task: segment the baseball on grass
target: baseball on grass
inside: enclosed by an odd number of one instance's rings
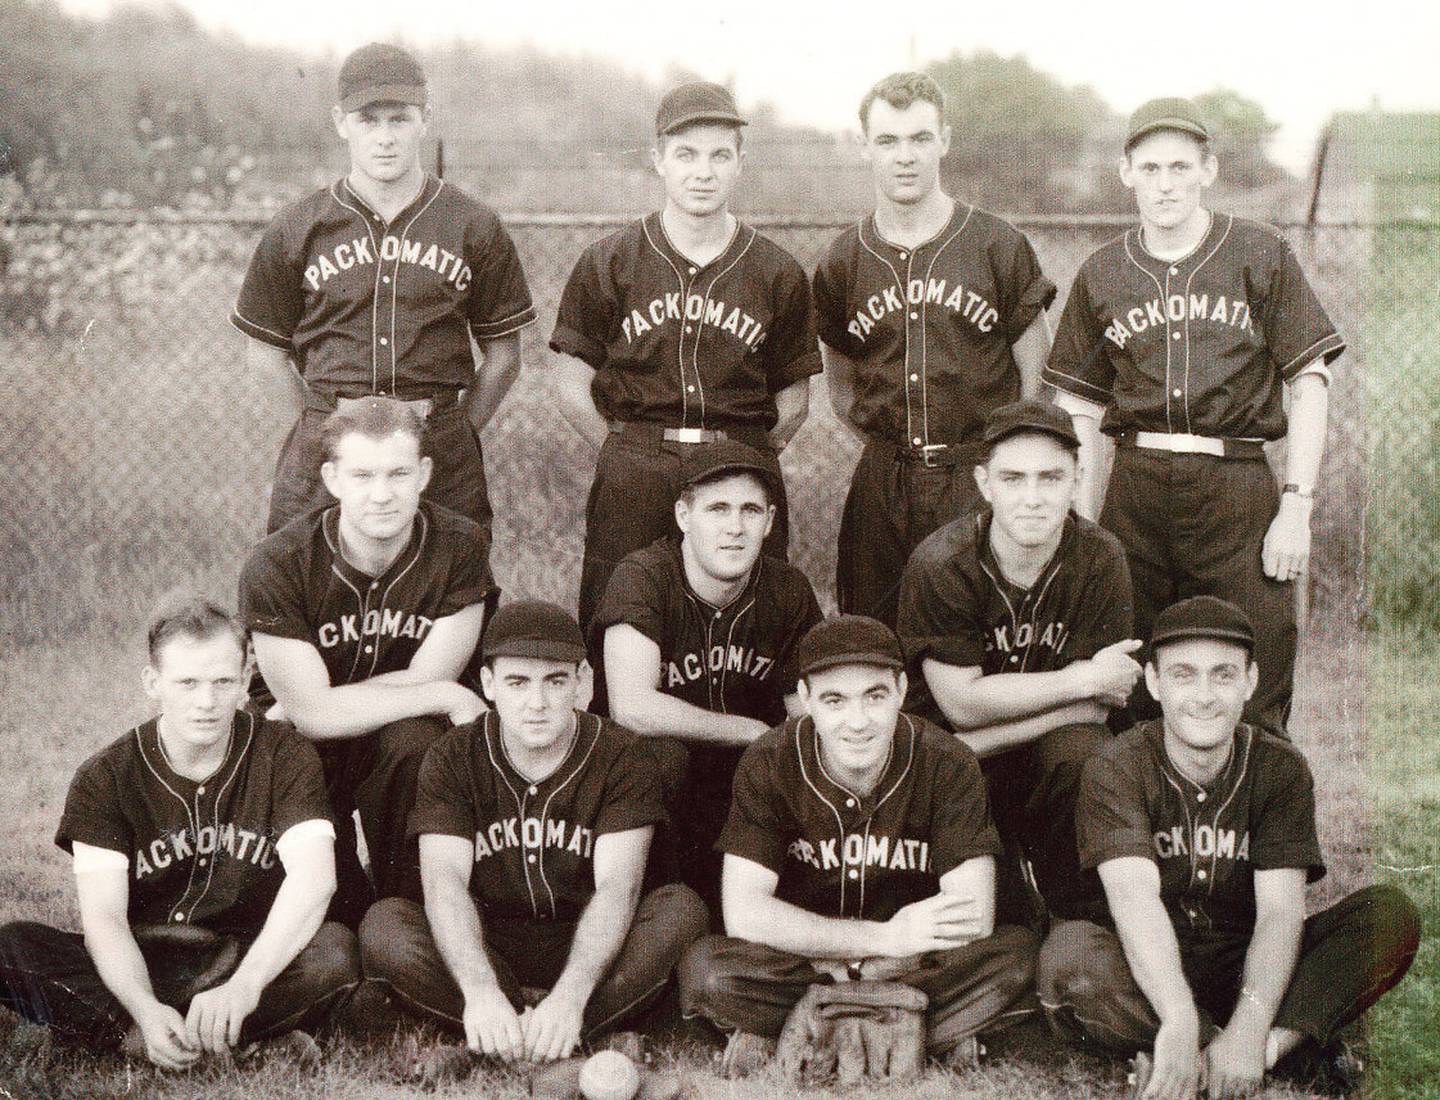
[[[596,1053],[585,1062],[581,1070],[578,1083],[580,1091],[587,1100],[632,1100],[639,1088],[639,1073],[633,1062],[624,1054],[618,1051],[608,1050]]]

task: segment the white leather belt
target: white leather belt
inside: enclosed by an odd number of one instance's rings
[[[1224,439],[1184,433],[1165,433],[1137,431],[1133,437],[1136,446],[1144,448],[1163,450],[1179,453],[1201,453],[1224,458],[1225,452],[1225,443]]]

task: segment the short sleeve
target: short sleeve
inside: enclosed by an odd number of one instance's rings
[[[287,729],[281,732],[273,766],[272,827],[278,837],[302,822],[317,820],[333,822],[333,815],[317,750],[309,740]]]
[[[731,807],[726,823],[715,846],[718,851],[748,859],[780,875],[788,838],[778,813],[785,800],[775,781],[773,753],[776,747],[757,742],[746,749],[736,769]]]
[[[1154,860],[1151,823],[1142,784],[1135,770],[1133,756],[1112,750],[1121,746],[1113,743],[1087,761],[1083,770],[1076,806],[1077,847],[1082,869],[1091,870],[1115,858],[1136,857]]]
[[[1276,746],[1265,761],[1263,791],[1257,791],[1257,803],[1251,823],[1250,860],[1256,870],[1304,868],[1309,882],[1314,882],[1326,873],[1316,831],[1313,777],[1302,756],[1289,746]],[[1271,748],[1262,742],[1260,748]]]
[[[770,332],[762,348],[766,363],[767,387],[772,395],[799,381],[819,373],[821,369],[809,283],[799,265],[786,254],[771,288],[776,304]]]
[[[294,561],[284,562],[277,546],[268,540],[253,551],[241,571],[238,589],[238,616],[246,627],[252,632],[309,642],[313,641],[303,596],[300,564]]]
[[[991,817],[985,781],[974,753],[957,742],[950,742],[953,750],[942,755],[935,770],[932,794],[931,856],[935,874],[942,876],[970,859],[988,855],[998,855],[1003,849]]]
[[[407,835],[412,837],[429,834],[458,836],[473,842],[477,829],[474,801],[477,795],[470,786],[468,761],[473,739],[481,735],[474,724],[454,728],[427,751],[418,774],[415,803],[408,821]]]
[[[665,633],[664,601],[657,578],[633,555],[621,560],[612,573],[594,617],[593,629],[599,646],[598,652],[603,653],[603,632],[611,626],[627,623],[663,648]]]
[[[597,815],[594,830],[596,835],[621,832],[664,822],[667,816],[662,806],[661,790],[656,763],[648,748],[637,738],[630,738],[608,771],[602,804]]]
[[[1082,267],[1076,278],[1060,320],[1042,380],[1060,390],[1102,406],[1110,405],[1116,371],[1104,345],[1104,328],[1091,303],[1087,280],[1087,267]]]
[[[446,588],[436,613],[440,617],[451,615],[482,602],[494,587],[484,536],[478,525],[470,525],[457,534],[453,562]]]
[[[860,352],[859,340],[847,329],[848,320],[846,304],[849,284],[853,276],[853,269],[846,261],[846,253],[842,246],[848,235],[843,235],[830,248],[817,266],[812,283],[814,307],[819,338],[828,346],[845,355],[855,358]]]
[[[1306,366],[1319,359],[1327,365],[1339,356],[1346,346],[1314,292],[1290,246],[1277,235],[1275,243],[1281,254],[1265,302],[1261,324],[1272,361],[1285,380],[1290,381]]]
[[[473,274],[465,309],[470,330],[477,341],[489,340],[510,334],[534,322],[537,318],[520,259],[511,236],[498,219],[494,219],[487,233],[478,233],[476,246],[468,258]]]
[[[73,854],[73,841],[118,852],[129,858],[135,847],[133,828],[122,812],[123,803],[112,770],[103,758],[95,758],[83,764],[71,782],[54,842],[62,849]]]
[[[1127,560],[1119,541],[1103,529],[1094,529],[1090,534],[1093,557],[1082,581],[1082,588],[1076,595],[1074,606],[1076,610],[1067,657],[1069,661],[1087,660],[1102,649],[1133,636],[1134,614],[1133,588]]]
[[[959,667],[981,667],[985,654],[984,627],[976,594],[961,573],[953,567],[953,557],[930,552],[933,547],[923,545],[911,558],[902,575],[897,616],[897,631],[913,677],[920,677],[923,660],[930,658]]]
[[[598,370],[604,366],[607,358],[607,345],[614,328],[617,303],[615,294],[602,274],[602,261],[598,242],[588,247],[576,263],[563,290],[549,346],[555,351],[578,358]]]
[[[783,656],[779,671],[779,678],[783,694],[789,695],[796,691],[799,678],[798,654],[799,642],[823,617],[813,587],[807,578],[797,570],[794,586],[793,608],[786,621],[794,625],[790,633],[791,643]]]
[[[1012,345],[1020,338],[1040,314],[1052,304],[1056,295],[1056,285],[1043,274],[1038,257],[1027,236],[1003,222],[1005,231],[990,250],[990,259],[1003,313],[1003,322],[1008,340]]]
[[[288,252],[282,219],[278,216],[265,230],[251,259],[230,319],[233,324],[248,336],[281,350],[294,353],[292,338],[301,316],[304,304],[302,272]]]

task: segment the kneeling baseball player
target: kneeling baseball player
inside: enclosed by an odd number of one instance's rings
[[[692,890],[677,884],[641,893],[653,827],[665,817],[652,760],[635,735],[576,707],[589,692],[590,673],[578,624],[560,607],[539,601],[519,601],[497,611],[483,644],[482,686],[495,705],[480,721],[454,729],[426,755],[409,831],[419,839],[425,906],[403,898],[382,899],[366,915],[359,934],[366,976],[387,983],[402,1005],[462,1035],[471,1051],[510,1060],[549,1061],[568,1057],[579,1045],[640,1017],[658,1001],[682,952],[706,929],[706,909]],[[545,990],[537,1004],[525,1007],[522,989]]]
[[[178,594],[164,600],[150,622],[144,688],[161,713],[120,737],[81,765],[69,790],[55,842],[71,853],[83,935],[20,921],[0,928],[0,1002],[93,1050],[122,1049],[173,1071],[248,1043],[317,1027],[352,994],[360,978],[355,936],[342,925],[323,921],[335,884],[334,829],[315,750],[291,730],[240,711],[249,675],[246,632],[229,614],[200,597]],[[293,1044],[317,1056],[313,1041],[292,1035]]]
[[[800,691],[805,713],[773,729],[747,749],[736,775],[733,807],[721,838],[726,936],[709,936],[692,947],[680,965],[681,1008],[732,1033],[726,1067],[737,1074],[782,1031],[793,1009],[815,984],[892,980],[924,995],[927,1051],[967,1062],[977,1056],[976,1034],[1002,1020],[1030,988],[1038,938],[1024,927],[993,927],[994,857],[1000,850],[978,764],[971,750],[929,723],[900,711],[907,684],[899,643],[891,630],[872,618],[844,616],[818,624],[800,644]]]
[[[1201,1085],[1210,1097],[1246,1096],[1258,1089],[1266,1072],[1347,1068],[1335,1036],[1404,976],[1419,946],[1419,913],[1404,893],[1387,886],[1365,887],[1306,919],[1305,884],[1325,874],[1316,834],[1312,776],[1300,750],[1240,718],[1258,683],[1254,631],[1247,616],[1231,603],[1203,595],[1174,604],[1156,618],[1144,681],[1161,706],[1163,718],[1141,723],[1112,742],[1086,765],[1076,813],[1082,863],[1098,870],[1109,906],[1089,920],[1066,921],[1053,928],[1040,953],[1036,980],[1047,1017],[1059,1034],[1116,1053],[1145,1053],[1137,1062],[1137,1095],[1162,1100],[1194,1097]]]

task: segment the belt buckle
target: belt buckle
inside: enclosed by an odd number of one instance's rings
[[[688,444],[699,444],[711,441],[714,437],[714,433],[698,428],[671,428],[665,430],[664,436],[671,441]]]
[[[940,458],[950,449],[948,444],[929,444],[918,447],[921,464],[928,468],[936,468],[942,464]]]

